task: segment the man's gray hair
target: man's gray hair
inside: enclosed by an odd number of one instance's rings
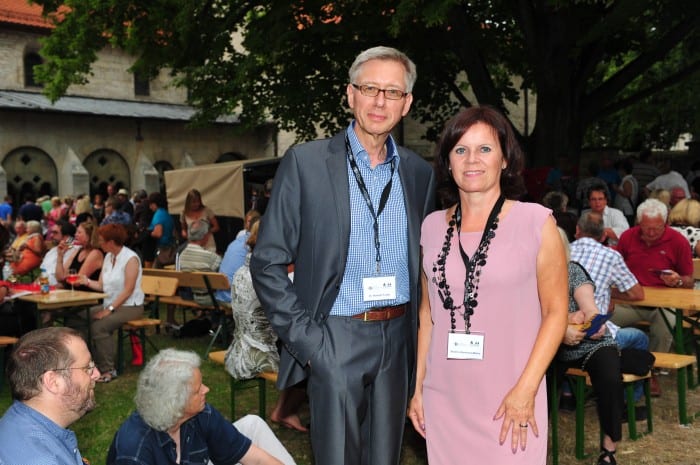
[[[350,83],[355,83],[361,68],[363,64],[373,59],[397,61],[403,65],[405,69],[405,82],[406,86],[405,91],[411,93],[417,78],[417,74],[416,67],[412,60],[404,53],[394,48],[383,46],[378,46],[366,50],[360,53],[354,61],[349,70],[349,75]]]
[[[143,420],[154,429],[160,431],[166,431],[172,427],[181,419],[190,396],[190,384],[196,369],[200,367],[201,361],[195,352],[178,350],[169,348],[161,351],[150,360],[139,376],[135,398],[136,408]]]
[[[592,238],[599,242],[603,237],[604,233],[604,223],[602,215],[593,211],[589,211],[582,214],[577,223],[580,233],[585,237]]]
[[[209,222],[199,219],[192,222],[188,227],[188,240],[193,241],[201,241],[206,236],[209,231]]]
[[[637,208],[636,216],[638,224],[641,221],[642,217],[646,215],[648,218],[660,217],[666,222],[668,215],[668,207],[664,203],[659,200],[651,198],[646,200],[640,204]]]

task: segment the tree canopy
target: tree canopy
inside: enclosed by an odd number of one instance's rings
[[[148,2],[132,0],[35,0],[50,15],[63,4],[71,10],[62,14],[53,33],[45,39],[42,51],[45,61],[36,74],[46,83],[45,91],[52,100],[63,95],[71,84],[87,80],[97,51],[108,45],[122,48],[138,57],[133,70],[152,75],[163,68],[170,71],[179,85],[187,86],[190,103],[199,109],[199,122],[234,112],[250,126],[272,118],[282,129],[295,130],[301,139],[314,137],[318,130],[329,133],[346,124],[348,117],[344,98],[348,66],[359,51],[378,44],[394,46],[406,52],[418,65],[413,115],[428,125],[426,137],[434,139],[445,121],[461,106],[491,104],[507,113],[507,102],[517,102],[525,88],[536,95],[536,117],[531,133],[520,135],[534,165],[551,164],[557,156],[578,157],[588,130],[587,141],[594,144],[631,145],[668,143],[682,132],[698,133],[699,118],[696,92],[700,65],[698,22],[700,3],[683,0],[343,0],[332,2],[328,0],[163,0]]]

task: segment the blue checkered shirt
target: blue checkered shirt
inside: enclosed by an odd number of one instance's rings
[[[625,292],[639,282],[626,265],[620,253],[601,244],[592,238],[585,237],[574,241],[571,245],[571,260],[580,263],[590,275],[595,284],[595,291],[594,296],[597,307],[601,313],[607,313],[611,297],[611,286],[616,286],[621,292]]]
[[[347,135],[360,172],[367,187],[375,212],[378,211],[381,194],[389,180],[391,172],[391,161],[396,160],[391,191],[384,209],[378,219],[381,261],[379,274],[376,269],[376,250],[374,244],[374,220],[362,195],[349,163],[346,162],[350,196],[351,223],[348,254],[343,278],[337,298],[329,314],[337,316],[350,316],[364,311],[369,308],[402,304],[410,300],[410,288],[409,284],[407,222],[403,191],[399,175],[399,158],[395,143],[391,135],[387,141],[387,156],[385,161],[374,168],[370,167],[369,156],[358,140],[353,128],[354,120],[347,129]],[[396,276],[397,299],[393,300],[371,301],[365,302],[363,298],[363,277]]]

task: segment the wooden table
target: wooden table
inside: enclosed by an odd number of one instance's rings
[[[21,295],[18,299],[36,304],[36,315],[37,327],[42,327],[41,311],[50,311],[68,308],[86,308],[87,341],[91,341],[90,317],[89,307],[97,304],[109,294],[87,291],[62,289],[58,289],[46,294],[39,294],[41,293]]]
[[[690,316],[700,311],[700,290],[683,288],[653,287],[643,286],[644,294],[644,299],[638,301],[620,300],[614,300],[614,303],[654,308],[665,308],[675,310],[676,319],[674,333],[674,340],[677,352],[682,354],[685,350],[683,338],[683,322],[684,316]]]
[[[80,307],[84,306],[97,305],[101,299],[107,297],[107,294],[95,292],[75,290],[75,291],[61,289],[52,291],[48,294],[29,294],[18,297],[20,300],[35,303],[38,310],[53,310],[71,307]]]

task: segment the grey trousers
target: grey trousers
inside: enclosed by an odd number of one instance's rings
[[[623,327],[631,326],[640,321],[646,321],[650,322],[649,335],[649,351],[656,352],[669,352],[674,338],[673,334],[669,329],[662,315],[662,311],[673,329],[675,326],[675,315],[673,311],[667,309],[657,308],[642,307],[626,304],[616,304],[613,316],[611,317],[611,321],[617,325]]]
[[[143,305],[137,306],[123,306],[116,308],[112,314],[100,320],[93,320],[91,315],[104,309],[103,305],[98,305],[89,308],[91,341],[88,341],[88,346],[92,346],[91,350],[95,364],[101,373],[111,371],[115,369],[114,359],[116,350],[113,332],[129,320],[142,318],[144,311]],[[85,325],[85,320],[75,313],[71,312],[65,316],[65,322],[66,326],[74,327],[82,333],[83,338],[87,340],[87,329]]]
[[[406,317],[402,316],[388,321],[367,322],[346,317],[329,317],[324,324],[324,340],[321,348],[312,358],[308,384],[311,418],[311,441],[316,464],[351,465],[395,465],[399,463],[400,453],[405,421],[408,393],[407,340],[409,336]]]

